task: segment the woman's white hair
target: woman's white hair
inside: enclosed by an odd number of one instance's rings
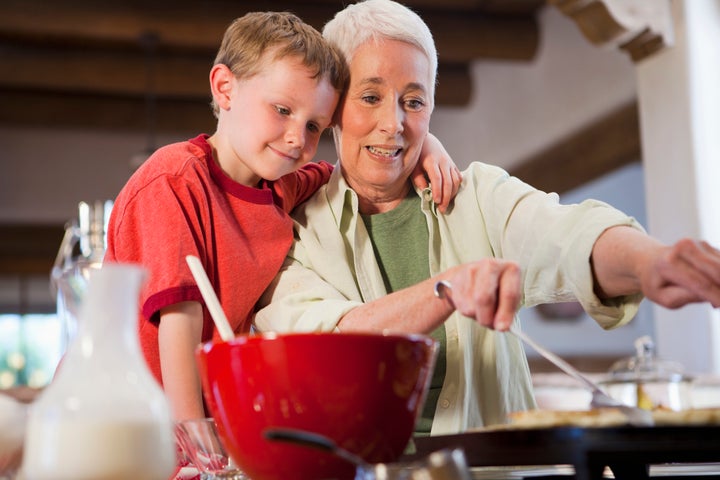
[[[425,53],[430,63],[433,104],[437,67],[437,52],[431,32],[420,16],[405,6],[391,0],[366,0],[358,3],[349,5],[339,12],[325,26],[323,30],[323,36],[338,47],[345,57],[346,61],[350,64],[357,48],[368,40],[379,41],[386,39],[402,41],[415,46]]]

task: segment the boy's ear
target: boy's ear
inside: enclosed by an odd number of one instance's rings
[[[217,64],[212,67],[209,77],[211,90],[213,98],[220,109],[228,109],[230,104],[232,88],[233,88],[235,77],[229,68],[223,64]]]

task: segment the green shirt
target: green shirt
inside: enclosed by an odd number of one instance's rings
[[[429,262],[429,237],[426,220],[420,209],[420,198],[412,191],[409,196],[397,207],[389,212],[372,215],[361,215],[371,240],[385,286],[388,292],[393,292],[416,284],[430,277]],[[426,401],[415,429],[416,435],[430,435],[433,418],[445,377],[446,361],[446,335],[444,324],[429,334],[439,343],[437,359]]]

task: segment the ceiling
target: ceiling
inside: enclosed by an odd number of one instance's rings
[[[0,125],[52,128],[53,127],[163,133],[211,131],[215,122],[210,112],[207,76],[224,30],[232,20],[251,10],[291,10],[319,30],[342,7],[346,0],[206,1],[133,0],[106,2],[93,0],[4,0],[0,20]],[[431,28],[439,51],[439,69],[436,99],[438,105],[466,106],[473,92],[469,64],[477,59],[497,59],[530,63],[538,50],[539,34],[536,16],[545,0],[404,0],[405,4],[417,11]],[[639,157],[639,138],[635,105],[630,105],[560,143],[525,160],[514,174],[543,190],[565,191]],[[62,226],[0,226],[0,273],[22,269],[46,272],[62,235]],[[10,258],[24,258],[20,266],[9,266]]]
[[[0,115],[0,122],[31,125],[56,125],[133,130],[144,128],[149,96],[156,107],[153,122],[159,131],[206,131],[213,122],[207,107],[209,98],[207,75],[226,27],[235,18],[254,10],[290,10],[319,30],[346,2],[339,0],[282,0],[274,2],[214,0],[195,2],[159,0],[99,2],[92,0],[4,0],[0,19],[0,60],[3,66],[0,76],[0,94],[4,100]],[[534,13],[545,3],[541,0],[410,0],[405,3],[420,13],[433,31],[440,54],[437,99],[439,105],[465,105],[472,93],[468,62],[482,58],[530,61],[537,51],[538,29]]]

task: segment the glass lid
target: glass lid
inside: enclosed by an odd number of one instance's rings
[[[685,381],[691,379],[684,372],[683,366],[676,362],[661,360],[655,355],[655,344],[650,336],[642,336],[634,341],[636,356],[619,360],[612,365],[609,372],[609,382],[676,382]]]

